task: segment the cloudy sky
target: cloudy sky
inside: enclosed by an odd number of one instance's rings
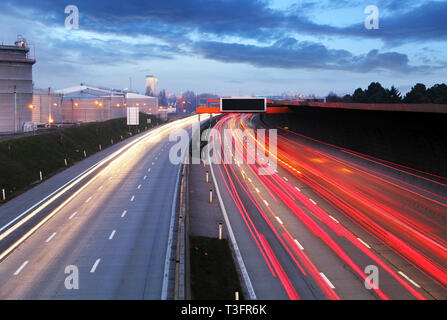
[[[34,70],[35,87],[61,88],[86,83],[122,89],[129,87],[129,76],[133,81],[133,88],[143,92],[145,74],[155,74],[160,80],[159,86],[170,92],[190,90],[228,95],[275,95],[283,93],[297,93],[325,95],[331,90],[339,94],[351,92],[358,87],[365,87],[372,81],[378,81],[387,87],[394,85],[404,92],[417,82],[428,84],[447,82],[447,1],[401,0],[342,0],[336,1],[316,0],[82,0],[0,0],[0,41],[10,45],[21,33],[31,44],[37,60]],[[365,9],[370,4],[379,8],[379,30],[369,30],[364,27]],[[68,4],[77,6],[80,13],[78,31],[65,28],[65,8]]]

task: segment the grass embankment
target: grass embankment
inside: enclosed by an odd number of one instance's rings
[[[87,157],[99,151],[99,144],[104,149],[118,142],[131,136],[124,117],[103,122],[87,124],[63,129],[48,133],[0,142],[0,189],[4,187],[7,201],[24,191],[39,180],[39,172],[42,171],[43,177],[47,178],[65,168],[65,158],[69,167],[84,158],[84,149]],[[130,133],[135,134],[159,124],[160,120],[153,116],[140,113],[140,126],[130,126]],[[151,119],[151,123],[147,124],[147,119]],[[2,198],[0,190],[0,203]]]
[[[236,291],[238,291],[241,299],[243,299],[239,280],[230,247],[228,241],[224,239],[220,240],[213,238],[190,236],[190,268],[191,290],[192,299],[197,300],[234,300]]]

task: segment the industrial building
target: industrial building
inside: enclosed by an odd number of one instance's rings
[[[30,106],[32,114],[31,121],[37,124],[62,123],[63,121],[62,119],[61,108],[57,108],[60,104],[61,98],[61,94],[56,94],[49,89],[38,89],[34,88],[33,93],[31,106]]]
[[[146,86],[154,96],[141,95],[137,93],[81,84],[80,86],[73,87],[54,91],[50,89],[39,89],[33,88],[32,67],[36,61],[30,57],[30,50],[25,39],[19,37],[14,46],[0,45],[0,133],[9,134],[23,132],[25,126],[37,124],[45,124],[76,123],[105,121],[110,119],[126,117],[126,107],[138,107],[141,112],[158,115],[158,99],[156,95],[158,91],[158,79],[152,76],[146,78]]]
[[[32,118],[35,123],[78,123],[104,121],[111,119],[126,117],[126,107],[139,107],[140,112],[157,115],[158,113],[158,98],[146,96],[131,92],[126,92],[119,90],[81,84],[80,86],[72,87],[54,91],[36,89],[34,93],[32,107]]]
[[[26,122],[31,121],[32,113],[30,106],[32,99],[33,92],[32,71],[32,66],[36,63],[35,59],[30,58],[29,52],[30,50],[24,38],[19,37],[14,46],[0,45],[0,133],[13,133],[23,131],[23,126]]]

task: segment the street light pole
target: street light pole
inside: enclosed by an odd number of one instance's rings
[[[18,133],[17,132],[17,94],[16,85],[14,85],[14,134]]]
[[[52,114],[51,105],[51,89],[49,86],[48,91],[48,105],[49,115],[48,120],[49,124],[49,128],[51,128],[51,118],[52,120],[51,112]]]

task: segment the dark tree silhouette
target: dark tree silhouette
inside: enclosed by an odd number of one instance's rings
[[[348,94],[344,96],[343,95],[342,102],[348,103],[352,103],[353,101],[353,97],[349,94]]]
[[[423,84],[419,83],[412,87],[412,88],[406,95],[403,101],[405,103],[431,103],[431,99],[427,93],[426,86]]]
[[[364,91],[360,88],[359,88],[355,90],[352,97],[353,101],[353,102],[358,103],[364,103],[368,102],[367,99],[365,91]]]
[[[365,92],[366,98],[366,102],[371,103],[387,103],[387,93],[386,91],[379,82],[372,82],[368,87],[366,91]]]
[[[359,88],[354,91],[353,95],[346,95],[341,97],[332,92],[330,92],[326,98],[326,102],[365,103],[425,103],[447,104],[447,84],[436,84],[429,89],[428,90],[424,84],[419,83],[412,87],[412,89],[402,99],[402,94],[393,86],[389,89],[384,89],[379,82],[371,82],[371,83],[366,90]]]
[[[326,98],[326,102],[341,102],[342,100],[343,99],[333,92],[330,92]]]
[[[402,101],[402,97],[400,92],[393,86],[392,85],[391,89],[386,89],[388,103],[401,103]]]
[[[389,89],[384,89],[379,82],[372,82],[365,91],[360,88],[356,89],[352,96],[345,96],[343,101],[347,102],[350,101],[358,103],[402,103],[401,93],[393,86]]]
[[[447,85],[445,84],[436,84],[427,90],[427,94],[429,97],[432,103],[439,104],[447,104]]]

